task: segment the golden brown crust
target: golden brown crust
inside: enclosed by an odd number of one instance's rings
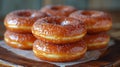
[[[70,17],[72,17],[80,20],[84,22],[86,26],[88,33],[97,33],[107,31],[111,29],[112,25],[112,20],[110,15],[106,13],[101,11],[87,10],[80,10],[75,12],[74,11],[71,15],[70,13]]]
[[[40,11],[44,12],[50,16],[70,16],[68,15],[75,11],[77,10],[77,9],[71,6],[65,6],[61,5],[57,5],[55,6],[47,6],[43,7]]]
[[[87,49],[87,47],[85,43],[83,43],[85,42],[81,40],[81,41],[74,43],[63,44],[57,45],[59,44],[48,43],[40,40],[36,40],[33,45],[33,50],[36,56],[41,59],[50,61],[63,62],[67,61],[71,61],[82,58],[84,55]]]
[[[48,16],[44,13],[39,11],[33,10],[16,10],[18,11],[14,11],[10,13],[5,17],[4,24],[8,30],[15,31],[13,32],[26,33],[31,33],[31,28],[33,24],[37,19],[42,18]]]
[[[59,44],[60,43],[65,43],[74,42],[79,40],[86,34],[86,30],[83,23],[80,21],[73,18],[65,17],[47,17],[42,19],[41,19],[37,21],[33,24],[32,31],[32,33],[37,37],[35,38],[41,39],[45,41]]]
[[[14,48],[25,49],[32,49],[32,46],[33,42],[37,39],[31,34],[26,34],[28,33],[25,34],[12,32],[7,30],[4,35],[4,39],[8,45]]]
[[[94,50],[101,49],[107,47],[108,43],[110,39],[110,36],[105,33],[99,33],[97,34],[87,34],[83,39],[86,43],[89,51],[90,50]]]

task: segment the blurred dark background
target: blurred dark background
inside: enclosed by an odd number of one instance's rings
[[[24,9],[40,9],[42,6],[47,5],[52,5],[50,4],[54,5],[59,4],[66,5],[70,5],[75,7],[79,9],[90,9],[105,10],[111,10],[109,11],[113,10],[111,11],[116,10],[120,10],[120,0],[0,0],[0,17],[3,17],[8,13],[15,10]]]
[[[120,23],[117,22],[120,22],[120,0],[0,0],[0,31],[2,34],[0,35],[3,35],[4,29],[3,22],[4,18],[6,15],[7,14],[12,11],[16,10],[25,9],[39,9],[44,6],[47,5],[70,5],[76,7],[78,9],[84,9],[82,10],[88,9],[101,10],[109,12],[112,16],[113,20],[113,24],[114,22],[113,27],[115,29],[120,29]]]

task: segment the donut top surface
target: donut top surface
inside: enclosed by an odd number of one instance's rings
[[[73,36],[78,35],[82,33],[85,33],[86,31],[86,30],[83,23],[80,21],[76,19],[67,17],[47,17],[42,19],[41,19],[37,21],[33,24],[33,28],[31,28],[35,31],[38,31],[40,35],[42,34],[43,35],[47,35],[47,36],[51,35],[64,36]]]
[[[71,6],[64,6],[62,5],[50,6],[51,5],[43,7],[40,11],[47,13],[49,16],[67,16],[71,13],[77,10],[77,9]]]
[[[28,26],[33,24],[38,18],[41,18],[47,16],[45,13],[35,10],[18,10],[14,11],[8,14],[5,18],[4,22],[11,25],[24,25]]]
[[[70,17],[78,18],[79,19],[83,21],[92,20],[94,21],[99,20],[99,21],[102,20],[100,21],[104,20],[108,20],[112,21],[111,16],[107,13],[102,11],[88,10],[79,10],[77,11],[76,11],[71,14],[70,13]]]
[[[69,17],[70,17],[80,20],[84,22],[87,29],[87,32],[90,33],[95,33],[104,32],[110,30],[112,26],[112,21],[111,16],[107,13],[102,11],[88,10],[81,10],[74,12],[72,14],[71,13]]]

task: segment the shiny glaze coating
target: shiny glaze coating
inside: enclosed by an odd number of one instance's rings
[[[72,17],[80,20],[84,22],[86,26],[88,34],[89,33],[97,33],[107,31],[111,29],[112,25],[112,20],[110,15],[106,13],[101,11],[87,10],[81,10],[74,12],[71,14],[70,13],[70,17]]]
[[[50,16],[70,16],[68,15],[75,11],[77,10],[77,9],[71,6],[66,6],[60,5],[52,6],[54,5],[49,6],[51,5],[43,7],[40,11],[44,12]]]
[[[32,34],[26,34],[28,33],[25,34],[12,32],[7,30],[4,35],[4,39],[7,44],[8,45],[14,48],[23,49],[27,50],[28,49],[32,49],[33,43],[36,39]]]
[[[110,39],[110,36],[108,34],[104,33],[100,33],[96,34],[87,34],[83,39],[86,43],[88,47],[88,50],[94,50],[101,49],[107,47],[108,43]]]
[[[10,13],[5,17],[4,24],[8,30],[21,33],[31,33],[31,28],[33,24],[36,20],[47,16],[45,13],[35,10],[18,10],[14,11]]]
[[[79,59],[83,57],[87,49],[87,48],[86,44],[82,40],[78,42],[65,44],[57,45],[59,44],[48,43],[40,40],[36,40],[33,45],[33,51],[37,57],[44,60],[53,61],[60,62],[71,61]]]
[[[63,43],[67,43],[79,41],[84,35],[85,37],[86,31],[86,30],[83,23],[80,21],[76,19],[67,17],[60,17],[54,16],[56,17],[47,17],[39,20],[34,23],[32,29],[32,33],[33,33],[35,37],[39,39],[47,42],[59,44]]]

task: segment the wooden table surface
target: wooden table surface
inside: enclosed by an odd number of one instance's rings
[[[107,53],[105,57],[104,55],[104,57],[97,60],[85,63],[73,65],[74,66],[66,66],[69,67],[102,67],[100,66],[107,67],[120,67],[120,52],[119,54],[120,50],[120,11],[109,11],[109,12],[112,16],[113,21],[113,25],[112,30],[111,30],[108,32],[110,35],[113,40],[114,38],[115,43],[116,44],[108,49],[108,55]],[[6,61],[9,63],[11,63],[21,65],[25,65],[29,67],[33,66],[31,65],[37,65],[33,67],[40,67],[38,66],[43,67],[58,67],[55,65],[44,62],[39,62],[28,59],[25,58],[15,54],[14,53],[7,50],[1,47],[0,48],[0,56],[1,60]],[[3,20],[0,20],[0,40],[3,40],[3,35],[5,31],[5,28],[3,24]],[[2,64],[0,62],[0,67],[1,67]],[[16,63],[16,60],[20,60],[18,61]],[[14,57],[14,61],[13,59]]]

